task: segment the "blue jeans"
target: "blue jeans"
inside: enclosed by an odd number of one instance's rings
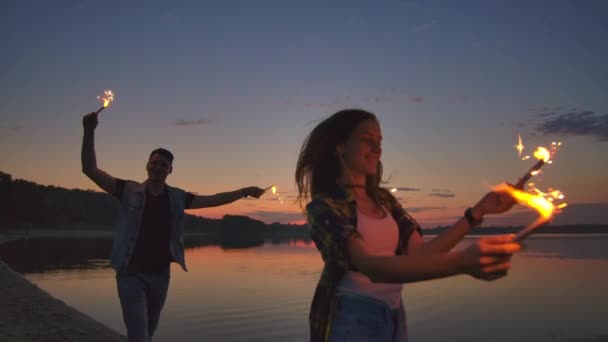
[[[168,268],[167,271],[160,274],[148,274],[140,273],[118,272],[116,276],[118,293],[120,300],[124,322],[127,329],[128,342],[149,342],[151,339],[158,325],[160,314],[166,299],[170,277]]]
[[[371,341],[384,342],[407,342],[407,330],[405,314],[402,306],[400,309],[392,309],[385,303],[377,299],[355,294],[339,294],[337,307],[331,323],[329,342],[340,342],[344,341],[353,342],[363,341],[367,342]]]

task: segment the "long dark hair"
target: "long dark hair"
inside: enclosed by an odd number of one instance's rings
[[[298,201],[301,206],[306,199],[320,193],[327,193],[337,186],[337,181],[341,171],[336,148],[340,144],[345,143],[359,124],[366,120],[379,121],[375,115],[367,111],[359,109],[345,109],[334,114],[317,125],[305,140],[300,152],[295,173],[295,178],[298,189]],[[366,177],[366,185],[368,192],[374,192],[379,186],[382,174],[382,165],[379,161],[376,175]]]

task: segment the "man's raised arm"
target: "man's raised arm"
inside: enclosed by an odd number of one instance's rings
[[[116,191],[116,179],[97,167],[94,145],[94,133],[98,123],[97,113],[91,113],[83,116],[83,121],[84,133],[81,154],[82,171],[86,175],[96,184],[102,189],[108,193],[114,195]]]

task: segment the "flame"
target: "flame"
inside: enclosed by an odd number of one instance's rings
[[[548,222],[555,214],[560,212],[562,208],[567,207],[566,203],[557,204],[565,198],[561,191],[550,188],[545,192],[538,189],[532,181],[528,185],[530,190],[527,192],[517,189],[510,185],[502,184],[494,188],[494,190],[507,192],[519,203],[535,210],[539,213],[538,219],[521,230],[518,233],[515,237],[516,241],[520,241],[530,234],[538,227]],[[549,148],[539,147],[534,151],[533,156],[539,160],[528,172],[524,177],[520,178],[521,186],[532,176],[538,175],[541,171],[540,169],[545,163],[552,164],[552,158],[562,144],[561,142],[552,142]],[[521,141],[521,136],[518,135],[518,145],[515,146],[520,153],[520,159],[527,160],[530,156],[521,157],[521,152],[523,149],[523,145]]]
[[[553,190],[548,193],[554,198],[557,199],[563,199],[564,197],[560,190]]]
[[[390,191],[392,193],[396,192],[397,190],[398,192],[397,188],[391,188]]]
[[[534,157],[539,160],[544,160],[542,161],[547,162],[550,160],[551,156],[551,154],[546,148],[542,147],[538,147],[535,151],[534,153]]]
[[[554,156],[558,149],[562,146],[562,142],[552,142],[549,149],[542,147],[537,147],[533,154],[536,159],[542,160],[546,163],[552,164],[551,158]],[[518,152],[519,156],[521,160],[525,160],[530,159],[529,155],[522,157],[522,153],[524,149],[524,146],[522,140],[521,135],[518,134],[518,144],[514,146]]]
[[[563,208],[567,206],[567,203],[556,204],[556,202],[563,200],[565,196],[560,190],[550,188],[548,192],[544,192],[535,187],[530,190],[532,192],[524,192],[506,184],[501,184],[493,189],[497,191],[504,191],[508,193],[519,203],[537,211],[540,215],[539,219],[529,226],[528,229],[532,229],[546,222],[552,218],[554,214],[559,213]]]
[[[110,90],[105,90],[103,96],[97,96],[97,99],[101,101],[103,101],[103,107],[106,108],[107,108],[114,99],[114,95],[112,91]]]
[[[518,152],[519,157],[521,157],[522,151],[523,153],[524,145],[522,143],[522,139],[520,135],[518,133],[518,143],[519,144],[515,145],[516,149]]]
[[[537,195],[518,190],[506,184],[502,184],[498,186],[493,190],[500,191],[505,191],[508,193],[521,204],[529,207],[536,210],[542,217],[543,221],[547,221],[553,216],[555,209],[555,205],[544,196],[545,194],[540,191],[541,190],[536,189]]]
[[[282,195],[278,192],[278,188],[274,185],[273,184],[270,188],[271,191],[273,195],[277,196],[280,203],[283,204],[284,204],[284,196]]]

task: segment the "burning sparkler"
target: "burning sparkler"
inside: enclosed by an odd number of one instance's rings
[[[103,102],[103,104],[101,108],[94,113],[97,114],[98,114],[107,107],[109,106],[114,99],[114,95],[112,91],[110,90],[105,90],[103,96],[97,96],[97,99]]]
[[[540,215],[538,219],[518,232],[513,241],[521,241],[534,232],[535,229],[549,222],[552,217],[562,209],[568,205],[566,203],[556,204],[557,201],[564,199],[564,195],[558,190],[552,190],[547,193],[541,191],[536,188],[532,188],[535,193],[524,192],[506,184],[502,184],[493,189],[499,191],[506,191],[521,204],[525,205],[536,210]]]
[[[553,142],[550,150],[539,146],[534,153],[534,157],[539,161],[519,179],[515,186],[504,184],[497,186],[495,190],[507,192],[520,203],[536,210],[540,215],[538,219],[520,231],[514,238],[515,241],[521,241],[531,234],[537,228],[547,223],[558,212],[567,205],[566,203],[556,204],[565,198],[561,191],[549,188],[548,192],[544,192],[535,187],[534,183],[527,183],[530,188],[530,192],[524,192],[523,189],[526,182],[533,176],[539,173],[542,166],[547,163],[551,164],[551,159],[561,145],[561,142]],[[520,136],[518,136],[518,143],[517,147],[520,157],[524,147]],[[529,158],[523,158],[524,161]]]
[[[519,189],[523,189],[523,187],[528,180],[533,176],[537,175],[540,171],[544,164],[551,164],[552,162],[551,158],[554,156],[558,149],[563,144],[560,142],[553,142],[550,150],[543,147],[539,147],[534,151],[534,157],[539,161],[534,165],[520,178],[515,187]],[[524,147],[521,141],[521,137],[519,137],[518,152],[521,148],[522,152]],[[529,158],[528,155],[522,159],[525,160]]]
[[[282,205],[284,202],[284,196],[280,195],[280,194],[278,191],[276,186],[274,185],[272,185],[263,190],[265,191],[270,190],[271,190],[271,193],[276,196]]]

